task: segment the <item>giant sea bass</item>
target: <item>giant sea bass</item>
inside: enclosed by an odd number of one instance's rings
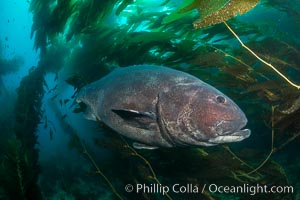
[[[116,69],[101,79],[82,88],[76,98],[76,103],[84,103],[86,107],[85,115],[87,119],[96,120],[100,120],[105,124],[120,134],[135,141],[133,146],[137,148],[144,148],[151,149],[159,147],[198,146],[210,146],[230,142],[238,142],[250,136],[250,129],[242,129],[247,123],[247,118],[243,112],[231,99],[215,88],[195,77],[186,73],[165,67],[150,65],[138,65]]]

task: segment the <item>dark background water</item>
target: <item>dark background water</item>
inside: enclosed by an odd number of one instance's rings
[[[1,2],[0,57],[0,109],[1,136],[0,199],[7,199],[219,199],[299,199],[299,166],[300,98],[299,91],[285,81],[272,70],[257,60],[239,44],[223,23],[195,30],[191,24],[199,17],[196,8],[178,17],[174,15],[181,2],[176,0],[164,1],[119,1],[115,0],[103,1],[56,1],[48,0],[16,1],[10,0]],[[216,147],[161,149],[150,151],[130,149],[132,141],[120,138],[117,134],[101,124],[84,119],[83,114],[75,112],[71,105],[78,90],[85,85],[102,77],[115,68],[129,66],[136,64],[153,64],[162,65],[190,73],[219,89],[235,101],[246,114],[249,122],[247,126],[252,132],[251,137],[241,142]],[[247,45],[263,58],[275,66],[293,81],[300,84],[299,64],[300,4],[296,1],[270,1],[264,0],[244,15],[234,17],[227,22]],[[136,185],[138,183],[149,185],[159,184],[170,187],[177,183],[183,185],[192,184],[201,190],[205,184],[236,186],[244,185],[293,186],[294,193],[255,194],[213,193],[206,188],[205,193],[198,192],[177,194],[171,191],[168,196],[153,192],[146,193],[126,192],[124,188],[128,184]],[[272,129],[274,133],[274,151],[269,160],[259,169],[253,173],[247,174],[261,164],[270,152],[272,143]]]

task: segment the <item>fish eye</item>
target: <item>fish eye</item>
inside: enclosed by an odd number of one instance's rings
[[[216,98],[218,103],[225,103],[226,99],[222,96],[217,96],[217,98]]]

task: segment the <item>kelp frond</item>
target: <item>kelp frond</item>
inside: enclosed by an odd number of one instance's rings
[[[32,159],[30,155],[29,150],[25,148],[20,140],[16,138],[11,138],[7,143],[7,147],[6,147],[4,156],[2,160],[2,164],[0,166],[0,185],[4,188],[7,195],[10,199],[28,200],[33,198],[40,199],[40,194],[37,196],[33,196],[36,195],[33,191],[37,191],[38,187],[34,181],[36,174],[32,172],[35,167],[33,162],[32,164]]]

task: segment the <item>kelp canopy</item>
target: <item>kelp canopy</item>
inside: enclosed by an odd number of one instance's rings
[[[154,64],[163,65],[191,73],[223,91],[240,105],[248,117],[253,134],[243,148],[237,144],[233,147],[240,151],[241,156],[251,164],[249,165],[233,156],[227,146],[207,150],[191,149],[161,150],[150,152],[141,152],[153,165],[143,162],[145,158],[129,147],[125,141],[104,128],[106,139],[95,139],[95,144],[110,150],[113,156],[108,163],[99,166],[111,177],[116,176],[120,178],[111,178],[114,185],[122,198],[165,198],[158,195],[145,194],[141,196],[134,194],[126,194],[123,189],[127,182],[152,183],[159,181],[170,185],[175,182],[200,184],[209,183],[236,185],[245,183],[256,184],[284,185],[288,183],[295,183],[299,178],[285,172],[284,166],[272,160],[257,171],[247,174],[264,159],[259,153],[267,153],[271,142],[271,131],[275,132],[273,153],[280,157],[280,152],[288,148],[296,148],[294,143],[299,142],[300,100],[300,91],[292,87],[270,69],[257,60],[237,43],[234,37],[222,22],[226,21],[253,51],[275,66],[292,80],[299,83],[300,71],[300,44],[297,36],[300,32],[300,2],[290,0],[285,2],[266,0],[258,2],[258,0],[231,0],[223,1],[185,0],[181,1],[173,0],[160,1],[156,0],[39,0],[31,0],[30,9],[33,14],[32,36],[35,40],[35,48],[40,51],[40,61],[38,67],[31,72],[36,84],[44,85],[43,78],[47,73],[55,73],[70,84],[76,89],[80,89],[84,85],[100,78],[115,68],[138,64]],[[96,164],[73,130],[72,145],[84,150],[89,160]],[[274,194],[270,195],[260,194],[258,199],[293,199],[292,194]],[[280,24],[288,20],[292,25],[291,35],[287,36],[283,25],[277,25],[279,15]],[[223,195],[205,193],[200,196],[204,199],[225,199]],[[36,86],[34,90],[38,91],[38,100],[36,105],[40,106],[41,87]],[[247,194],[239,194],[237,199],[248,199]],[[268,13],[271,18],[266,20],[261,13]],[[289,172],[293,173],[294,167],[288,167]],[[180,195],[176,198],[186,198],[188,196]],[[24,87],[20,87],[20,92],[25,91]],[[40,118],[34,118],[37,124]],[[297,165],[296,159],[291,165]],[[192,195],[191,198],[200,198]],[[98,175],[101,171],[97,168]]]

